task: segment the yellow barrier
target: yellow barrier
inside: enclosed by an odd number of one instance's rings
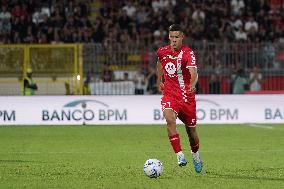
[[[53,82],[64,83],[70,84],[70,94],[83,94],[83,48],[81,44],[48,44],[44,45],[0,45],[0,72],[1,78],[9,77],[10,78],[24,78],[26,74],[27,69],[30,68],[33,70],[33,76],[37,83],[37,79],[42,82],[41,78],[51,78]],[[39,94],[45,94],[45,91],[40,91]],[[60,80],[57,81],[57,78],[61,78]],[[62,77],[64,80],[62,81]]]

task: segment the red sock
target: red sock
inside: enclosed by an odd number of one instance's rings
[[[195,153],[198,151],[199,147],[199,143],[193,145],[191,144],[190,143],[191,149],[191,151]]]
[[[179,134],[174,134],[176,135],[169,136],[169,140],[175,153],[177,153],[181,151],[182,151],[180,143],[180,139]]]

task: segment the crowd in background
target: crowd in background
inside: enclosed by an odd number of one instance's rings
[[[196,41],[205,39],[209,41],[227,41],[231,42],[240,41],[249,41],[258,42],[271,40],[272,41],[278,40],[283,36],[284,20],[283,1],[263,0],[182,0],[142,0],[140,1],[107,1],[101,12],[103,19],[99,20],[95,23],[101,30],[106,39],[115,40],[121,42],[125,41],[137,42],[148,45],[155,43],[158,45],[167,40],[167,30],[169,25],[173,23],[179,23],[184,26],[186,35],[189,42],[192,40]]]
[[[88,1],[72,1],[60,0],[56,1],[48,0],[1,0],[0,23],[0,42],[5,44],[36,43],[40,43],[44,44],[49,43],[60,43],[83,42],[92,42],[92,25],[88,19],[89,11]]]
[[[248,68],[252,71],[254,67],[260,67],[278,69],[282,67],[274,60],[278,50],[283,51],[283,46],[277,50],[273,44],[279,42],[284,43],[284,0],[278,0],[118,0],[17,0],[2,0],[0,14],[0,43],[5,44],[36,43],[44,44],[71,43],[100,43],[111,55],[116,61],[121,61],[113,53],[113,45],[121,44],[130,51],[131,46],[139,47],[144,50],[149,47],[153,53],[160,46],[168,42],[167,29],[173,23],[179,23],[185,28],[185,43],[190,44],[196,52],[201,70],[210,70],[213,82],[222,70],[229,69],[229,74],[234,69],[234,75],[244,75],[238,72],[239,68]],[[153,86],[155,81],[153,68],[146,66],[146,71],[138,71],[133,79],[135,83],[147,83],[150,78]],[[232,49],[239,54],[233,54],[227,50]],[[261,43],[268,43],[262,47],[257,45]],[[212,42],[221,46],[210,46]],[[147,89],[143,91],[156,91],[156,89]],[[127,56],[121,56],[121,59],[127,59]],[[200,46],[194,46],[197,41]],[[105,64],[112,64],[111,61]],[[247,49],[243,48],[242,43]],[[138,93],[142,91],[137,89]]]
[[[167,40],[167,29],[170,24],[175,23],[179,23],[184,26],[189,41],[193,39],[195,40],[222,41],[252,41],[256,42],[272,40],[272,41],[279,40],[284,34],[284,21],[283,0],[169,0],[99,0],[100,6],[95,19],[90,19],[91,12],[90,7],[97,1],[85,0],[13,0],[1,0],[0,23],[0,37],[1,43],[57,43],[62,42],[66,43],[77,42],[94,42],[110,44],[113,42],[134,43],[145,45],[159,44]]]

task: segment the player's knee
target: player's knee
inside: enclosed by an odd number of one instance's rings
[[[194,125],[188,125],[187,127],[189,128],[190,132],[195,133],[196,131],[196,126]]]
[[[195,127],[189,127],[190,129],[189,128],[190,132],[189,132],[191,136],[192,137],[197,136],[197,132]]]
[[[196,125],[189,125],[187,124],[185,125],[187,132],[192,133],[196,133],[197,132],[196,129]]]
[[[176,120],[174,119],[168,119],[166,120],[167,122],[168,127],[175,127],[176,125]]]

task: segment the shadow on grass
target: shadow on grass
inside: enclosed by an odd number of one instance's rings
[[[284,169],[284,168],[258,168],[260,169],[245,170],[241,170],[235,174],[233,173],[229,173],[223,174],[225,173],[214,172],[206,171],[205,173],[208,177],[213,178],[219,178],[232,179],[249,180],[253,180],[258,181],[256,180],[263,181],[279,181],[284,182],[284,174],[283,175],[279,175],[279,177],[273,177],[273,172],[279,172],[284,173]],[[261,176],[251,174],[256,173],[258,172],[264,172],[265,175]],[[270,176],[264,176],[266,175],[272,175]],[[244,175],[241,175],[242,174]],[[281,177],[283,178],[280,178]]]

